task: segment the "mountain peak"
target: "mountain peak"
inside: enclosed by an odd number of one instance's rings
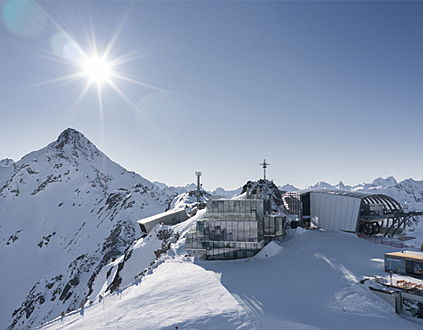
[[[62,132],[57,139],[52,145],[59,153],[60,155],[64,155],[77,157],[82,156],[88,160],[92,160],[98,157],[104,156],[91,141],[78,131],[72,128],[68,128]]]
[[[308,188],[313,189],[333,189],[337,188],[328,183],[323,181],[319,181],[314,185],[308,187]]]
[[[285,191],[296,191],[300,189],[288,183],[284,185],[279,187],[280,190]]]
[[[384,187],[392,186],[397,184],[398,183],[396,179],[392,176],[390,176],[386,178],[382,178],[380,177],[376,179],[371,183],[374,185]]]
[[[336,185],[337,188],[342,190],[345,189],[345,185],[342,181],[338,181],[340,182]]]
[[[56,141],[56,147],[61,148],[63,148],[64,145],[74,143],[78,141],[84,140],[89,142],[89,141],[83,134],[76,130],[72,128],[68,128],[61,133]]]

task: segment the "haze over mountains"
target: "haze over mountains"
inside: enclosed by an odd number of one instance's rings
[[[162,183],[152,182],[135,173],[130,172],[111,160],[79,132],[73,129],[67,129],[53,142],[44,148],[30,153],[17,162],[7,159],[0,161],[0,257],[2,264],[0,271],[1,284],[0,309],[0,328],[19,328],[32,327],[57,317],[60,313],[75,310],[96,290],[103,292],[98,287],[98,276],[110,269],[117,269],[121,258],[131,249],[142,260],[141,264],[149,264],[155,257],[152,252],[163,242],[155,240],[149,242],[137,241],[141,236],[136,220],[161,212],[171,207],[183,207],[193,202],[186,195],[178,196],[179,205],[173,200],[176,196],[196,188],[193,184],[183,187],[170,187]],[[392,196],[402,203],[407,210],[423,209],[423,182],[410,179],[398,182],[392,177],[384,179],[379,178],[370,183],[365,183],[351,187],[340,183],[335,186],[320,182],[310,188],[325,188],[380,192]],[[240,193],[241,188],[231,191],[218,188],[211,195],[222,197],[231,197]],[[417,222],[410,227],[413,236],[423,237],[423,232]],[[292,185],[284,185],[280,190],[296,190]],[[129,283],[133,272],[122,279]],[[167,239],[177,240],[177,236],[170,235]],[[150,245],[148,256],[143,248]],[[109,278],[117,278],[114,272]]]

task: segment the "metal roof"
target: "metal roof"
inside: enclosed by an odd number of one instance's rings
[[[149,217],[138,220],[137,219],[137,223],[142,224],[149,223],[147,222],[157,221],[157,220],[167,216],[174,215],[183,212],[187,213],[185,209],[173,209],[171,210],[154,215]]]
[[[350,191],[341,190],[335,189],[307,189],[303,190],[296,191],[293,193],[297,193],[301,195],[306,193],[313,192],[329,194],[334,195],[339,195],[348,197],[359,198],[361,199],[370,196],[375,195],[373,194],[364,192]]]
[[[332,195],[342,196],[360,199],[366,204],[380,204],[384,205],[387,210],[391,212],[403,212],[401,204],[393,198],[387,195],[376,193],[353,191],[349,191],[334,189],[307,189],[298,191],[285,193],[289,195],[293,193],[296,194],[301,195],[312,192],[318,193],[322,193]]]

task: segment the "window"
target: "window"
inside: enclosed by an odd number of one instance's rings
[[[414,262],[414,268],[413,270],[415,274],[422,274],[423,276],[423,263]]]
[[[385,263],[385,267],[387,271],[391,271],[401,273],[401,272],[405,272],[405,261],[403,260],[388,258],[386,258]]]

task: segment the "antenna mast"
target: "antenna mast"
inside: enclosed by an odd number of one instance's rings
[[[202,172],[198,171],[196,171],[195,174],[197,177],[197,193],[196,191],[197,197],[197,202],[201,201],[200,200],[201,192],[201,187],[200,178],[202,174]]]

